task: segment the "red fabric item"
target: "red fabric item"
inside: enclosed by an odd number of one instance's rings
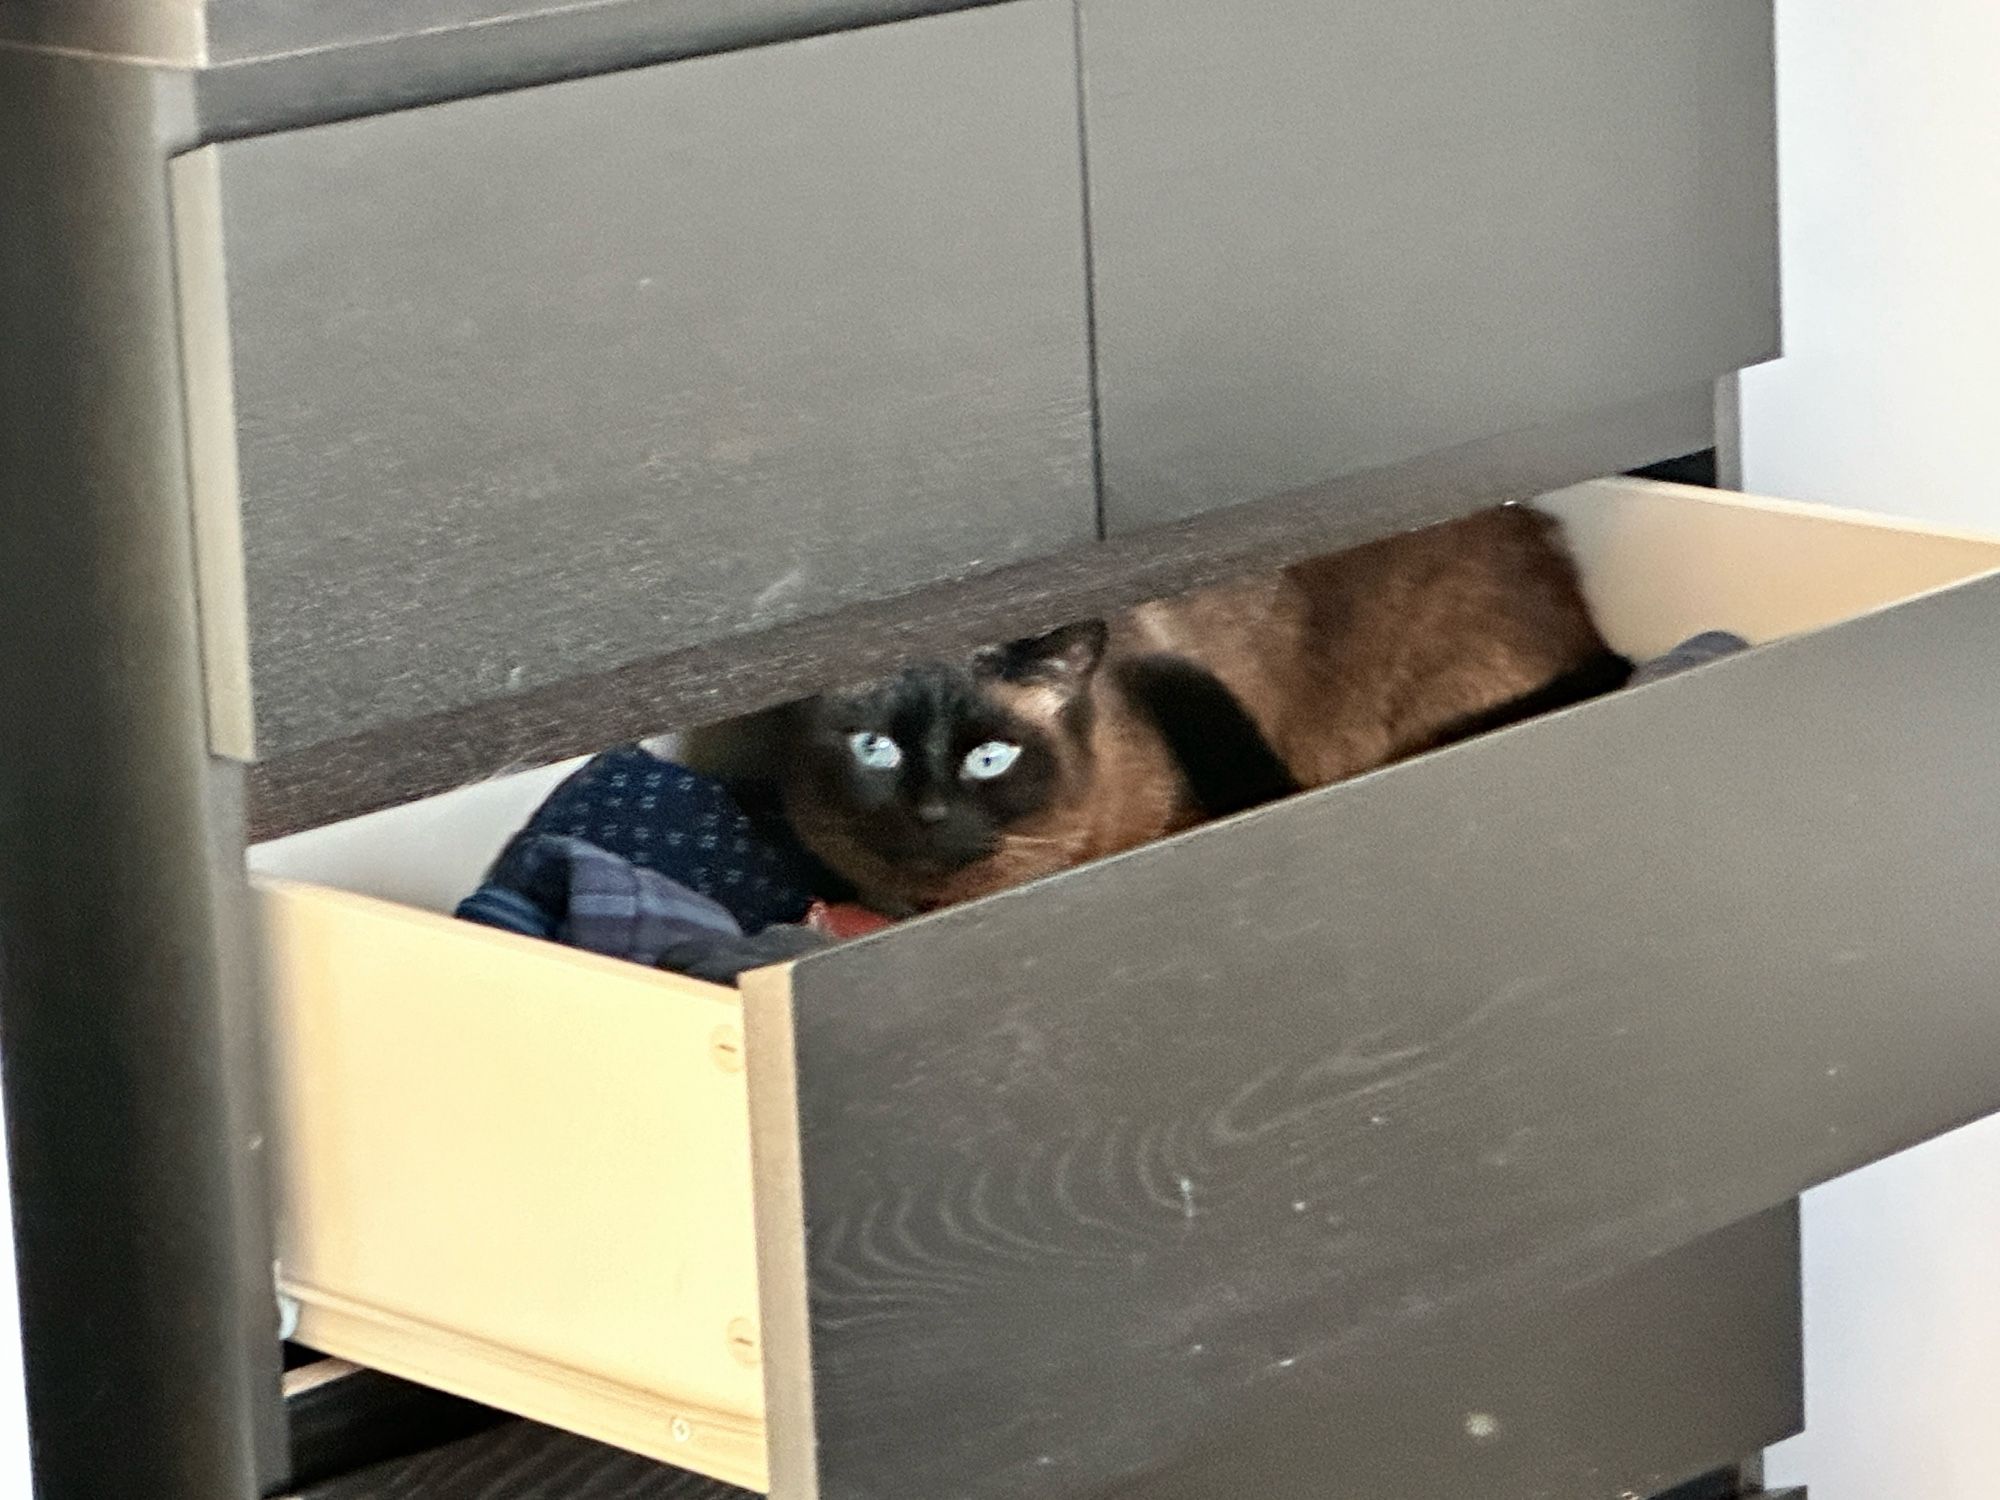
[[[858,904],[815,901],[807,915],[807,925],[823,935],[838,940],[854,939],[895,925],[892,920]]]

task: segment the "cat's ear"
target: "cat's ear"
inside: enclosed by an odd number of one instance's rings
[[[1102,660],[1108,643],[1108,628],[1103,620],[1090,620],[1067,625],[1042,635],[1021,639],[980,653],[978,663],[981,669],[1005,682],[1055,689],[1069,695],[1084,688]]]

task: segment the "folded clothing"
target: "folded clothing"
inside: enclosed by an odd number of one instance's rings
[[[534,814],[521,834],[563,835],[587,843],[642,870],[653,871],[724,908],[744,933],[754,934],[775,923],[802,923],[815,897],[816,873],[812,860],[784,829],[755,824],[721,782],[660,758],[635,745],[598,754],[559,785]]]
[[[802,956],[828,943],[822,934],[802,925],[771,924],[748,936],[726,906],[661,874],[573,836],[527,831],[512,839],[480,888],[458,905],[456,914],[462,919],[716,982],[733,983],[744,971]]]
[[[1739,636],[1725,631],[1706,631],[1690,638],[1663,655],[1635,666],[1628,685],[1636,686],[1670,676],[1717,659],[1747,650],[1749,643]]]
[[[716,984],[734,985],[744,972],[796,959],[829,946],[830,939],[805,926],[773,925],[754,935],[730,938],[714,934],[691,934],[667,946],[655,966]]]

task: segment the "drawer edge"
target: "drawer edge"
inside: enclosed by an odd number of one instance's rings
[[[231,337],[221,217],[221,186],[216,148],[203,147],[167,163],[180,343],[196,603],[211,751],[244,763],[257,759]]]
[[[764,1353],[764,1388],[771,1489],[791,1500],[816,1500],[820,1492],[816,1406],[805,1222],[803,1150],[799,1130],[798,1075],[792,987],[793,964],[745,973],[741,980],[751,1143],[759,1313]]]
[[[1987,1057],[2000,1030],[1991,1002],[1995,689],[1986,666],[2000,647],[2000,578],[1989,573],[1620,697],[1539,721],[805,960],[794,980],[800,1128],[814,1222],[893,1208],[923,1253],[868,1259],[817,1241],[816,1295],[860,1283],[890,1312],[820,1330],[821,1455],[840,1491],[923,1494],[926,1453],[872,1449],[868,1413],[903,1402],[928,1404],[933,1451],[955,1451],[991,1495],[1038,1493],[1041,1465],[1066,1467],[1075,1494],[1150,1473],[1229,1424],[1336,1387],[1427,1327],[1497,1308],[1534,1305],[1606,1282],[1850,1170],[2000,1108]],[[957,1423],[955,1397],[1002,1381],[1032,1417],[1006,1432]],[[992,1272],[934,1317],[920,1271],[961,1260]],[[1115,1349],[1131,1380],[1101,1388],[1080,1418],[1078,1372]],[[1016,1256],[1065,1267],[1034,1287]],[[996,1206],[973,1244],[966,1204]],[[911,1206],[885,1188],[922,1183]]]
[[[279,1291],[299,1304],[298,1341],[319,1351],[617,1446],[640,1455],[762,1493],[770,1489],[765,1424],[753,1416],[715,1409],[663,1392],[623,1384],[563,1363],[506,1347],[281,1277]]]
[[[273,755],[255,769],[249,789],[252,838],[270,839],[446,792],[517,766],[587,754],[619,739],[650,735],[676,720],[709,722],[767,707],[831,684],[886,673],[917,655],[938,655],[1198,587],[1460,516],[1488,505],[1525,500],[1611,472],[1693,451],[1714,441],[1713,391],[1704,385],[1432,454],[1382,470],[1047,558],[695,647],[675,650],[619,668]]]

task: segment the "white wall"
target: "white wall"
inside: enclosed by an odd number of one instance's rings
[[[1779,0],[1780,138],[1787,356],[1745,377],[1745,480],[1760,488],[1973,526],[2000,526],[2000,273],[2000,2],[1981,0]]]
[[[2000,534],[2000,0],[1779,0],[1780,120],[1787,358],[1744,377],[1745,484],[1756,492],[1897,512]],[[2000,1490],[2000,1120],[1987,1122],[1813,1192],[1804,1206],[1808,1433],[1772,1455],[1772,1479],[1811,1485],[1812,1500],[1991,1500]]]

